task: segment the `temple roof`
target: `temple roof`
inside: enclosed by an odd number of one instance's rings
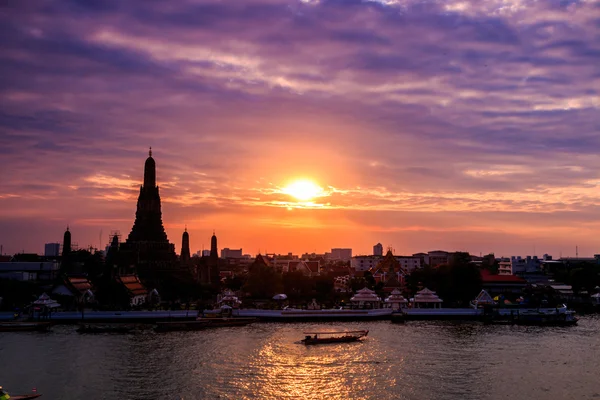
[[[91,290],[92,286],[90,282],[87,278],[83,277],[67,277],[67,282],[68,280],[69,285],[82,294],[88,291],[89,290]]]
[[[256,256],[255,260],[251,265],[250,267],[255,266],[253,265],[261,264],[265,266],[272,267],[272,266],[268,259],[260,254]]]
[[[140,296],[140,295],[144,296],[148,294],[148,291],[144,285],[140,281],[137,275],[130,275],[126,276],[117,276],[117,282],[121,283],[129,293],[133,296]]]
[[[391,250],[389,250],[384,257],[377,265],[373,270],[373,275],[377,274],[390,273],[390,272],[406,274],[406,273],[394,256]]]

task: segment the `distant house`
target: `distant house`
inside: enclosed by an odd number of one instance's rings
[[[315,276],[319,275],[320,271],[320,266],[318,261],[289,261],[287,265],[283,268],[283,272],[295,272],[297,271],[302,273],[307,276]]]

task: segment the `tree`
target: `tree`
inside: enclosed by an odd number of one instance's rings
[[[331,300],[333,296],[334,292],[334,284],[333,277],[328,275],[323,275],[314,277],[316,297],[318,301],[324,301]]]
[[[481,273],[478,267],[470,262],[470,255],[467,253],[459,252],[454,254],[447,265],[443,265],[438,268],[436,272],[437,290],[438,294],[445,302],[456,303],[460,305],[468,304],[481,291],[482,285]]]
[[[492,274],[498,274],[499,268],[499,263],[496,259],[494,253],[489,253],[491,254],[485,255],[482,259],[482,268],[489,270]]]
[[[283,292],[287,295],[290,300],[296,300],[307,299],[312,296],[313,284],[311,278],[298,271],[291,271],[283,274],[282,278],[283,288]]]
[[[282,282],[281,275],[272,268],[268,266],[260,264],[256,264],[249,272],[246,280],[242,287],[242,290],[247,293],[253,298],[260,298],[264,299],[273,297],[276,293],[281,293],[282,289]]]
[[[425,287],[429,288],[431,290],[437,290],[436,270],[428,265],[424,265],[426,266],[422,269],[418,269],[414,271],[407,277],[406,282],[407,290],[411,295],[415,293]]]
[[[231,277],[227,277],[224,282],[224,287],[230,290],[235,291],[236,291],[240,290],[244,283],[244,279],[239,275],[236,275]]]

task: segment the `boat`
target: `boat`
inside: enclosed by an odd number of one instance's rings
[[[518,325],[552,326],[569,326],[576,325],[578,320],[575,316],[575,312],[566,308],[566,307],[557,308],[553,310],[529,310],[519,313],[514,321]]]
[[[154,330],[158,332],[175,331],[192,331],[199,330],[222,327],[229,327],[244,326],[252,323],[256,321],[256,318],[207,318],[201,317],[193,321],[156,322],[158,323]]]
[[[575,312],[562,305],[563,306],[552,308],[535,308],[520,306],[522,307],[502,308],[484,308],[484,322],[491,324],[509,324],[539,326],[569,326],[576,325],[578,320],[575,316]]]
[[[34,393],[23,395],[18,395],[10,396],[0,385],[0,400],[9,400],[7,399],[16,400],[27,400],[39,398],[41,394]]]
[[[368,309],[343,309],[339,308],[314,310],[287,308],[281,310],[243,309],[234,310],[232,315],[238,317],[254,317],[261,320],[298,322],[296,321],[339,321],[378,320],[389,319],[392,313],[392,308]]]
[[[47,331],[51,326],[51,322],[34,322],[20,321],[18,322],[15,321],[11,322],[0,322],[0,332],[28,331]]]
[[[360,330],[358,331],[327,332],[303,332],[307,336],[300,342],[306,345],[325,344],[334,343],[355,342],[368,335],[369,330]]]
[[[132,330],[132,328],[125,326],[117,326],[95,325],[91,325],[85,324],[80,326],[76,331],[79,333],[90,333],[94,334],[99,333],[130,333]]]

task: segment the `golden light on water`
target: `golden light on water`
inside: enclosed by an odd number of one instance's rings
[[[282,189],[282,193],[289,195],[295,198],[300,201],[307,201],[319,197],[326,195],[324,191],[320,186],[313,182],[309,180],[297,180]]]

